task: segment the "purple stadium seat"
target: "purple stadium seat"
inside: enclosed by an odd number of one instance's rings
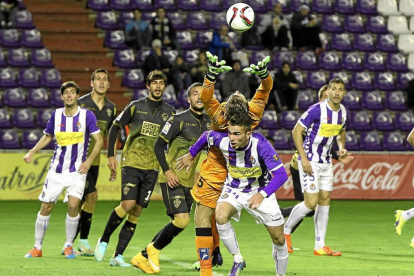
[[[414,123],[414,115],[412,111],[408,111],[404,112],[398,112],[396,113],[395,122],[396,127],[401,130],[406,131],[411,131],[413,127]]]
[[[11,68],[2,68],[4,69],[0,69],[0,87],[7,88],[12,88],[17,87],[16,76],[16,75],[13,69]]]
[[[105,12],[100,12],[97,14],[96,21],[96,27],[106,30],[114,30],[119,29],[119,25],[117,21],[116,14],[114,11],[103,11]]]
[[[49,107],[50,105],[49,96],[47,90],[44,88],[36,88],[34,89],[30,89],[28,93],[28,103],[30,106],[37,107]]]
[[[15,109],[13,115],[12,122],[13,120],[13,125],[19,128],[34,128],[36,127],[33,113],[31,109]]]
[[[37,129],[32,129],[34,130],[27,130],[23,131],[22,136],[22,147],[28,149],[32,149],[42,137],[43,136],[43,132],[42,131]]]
[[[261,51],[253,51],[250,56],[250,61],[249,59],[250,64],[257,64],[258,62],[263,60],[266,56],[270,56],[270,55],[269,51],[265,50]],[[270,60],[268,64],[268,68],[271,69],[274,67],[272,63],[272,60]]]
[[[222,6],[224,11],[225,10],[226,10],[232,6],[232,5],[237,3],[241,1],[235,0],[223,0]]]
[[[276,3],[280,3],[282,5],[282,9],[283,13],[289,14],[288,13],[290,12],[290,8],[287,0],[268,0],[267,3],[267,10],[269,11],[273,11],[274,7]]]
[[[355,133],[354,131],[347,131],[346,134],[346,149],[350,151],[359,151],[360,149],[359,141],[358,137]]]
[[[247,4],[251,6],[255,13],[266,13],[267,11],[266,5],[264,0],[247,0]]]
[[[127,49],[128,47],[125,43],[125,35],[123,30],[117,30],[113,31],[107,31],[105,36],[104,45],[112,49]]]
[[[297,55],[297,61],[296,59],[297,66],[298,68],[306,70],[314,70],[318,69],[318,66],[316,62],[316,57],[314,53],[315,52],[308,51],[306,52],[298,52]]]
[[[339,78],[343,80],[345,84],[347,90],[349,90],[353,88],[352,85],[352,83],[348,77],[348,75],[346,71],[333,71],[335,72],[331,72],[329,78],[330,80],[334,78]]]
[[[27,10],[18,10],[14,21],[16,28],[21,29],[31,29],[35,28],[35,27],[32,20],[32,14]]]
[[[398,52],[398,51],[394,34],[378,34],[376,40],[376,46],[377,50],[383,51],[386,52]]]
[[[125,70],[123,77],[123,85],[128,87],[131,88],[145,88],[145,80],[143,72],[142,73],[141,69],[133,69],[131,70]]]
[[[353,71],[361,71],[365,68],[362,65],[362,61],[359,53],[357,52],[352,52],[348,53],[343,53],[342,58],[342,67],[345,69]]]
[[[153,11],[154,9],[153,5],[152,4],[152,0],[131,0],[132,8],[134,9],[139,8],[143,11]]]
[[[21,47],[20,39],[18,30],[14,29],[3,29],[0,33],[0,42],[3,47],[12,48],[17,48]]]
[[[163,53],[168,59],[171,64],[173,64],[174,63],[176,59],[179,54],[180,53],[176,50],[166,50],[168,51],[163,51]]]
[[[119,20],[119,24],[123,29],[127,24],[127,23],[134,19],[134,15],[133,12],[120,12],[119,15],[118,22]]]
[[[366,133],[362,133],[360,138],[361,148],[367,151],[382,151],[383,149],[380,138],[379,134],[375,131],[373,131]]]
[[[29,48],[44,48],[44,47],[41,36],[40,31],[36,29],[32,29],[28,30],[22,30],[21,35],[21,45]]]
[[[309,6],[309,0],[291,0],[290,3],[290,10],[294,12],[299,11],[299,7],[303,4],[305,4]]]
[[[343,105],[350,110],[360,110],[362,109],[361,104],[361,97],[359,92],[355,91],[348,91],[345,95],[342,102]]]
[[[229,31],[228,36],[238,50],[239,49],[242,47],[240,47],[239,38],[240,38],[238,34],[235,32],[230,32]],[[248,46],[247,48],[249,48]]]
[[[179,90],[178,97],[178,102],[180,107],[181,105],[181,107],[186,109],[190,106],[187,100],[187,95],[188,95],[186,90],[181,90],[180,92]]]
[[[154,6],[155,8],[159,8],[161,7],[165,9],[167,11],[176,11],[177,9],[176,5],[174,0],[155,0]]]
[[[39,109],[36,116],[36,125],[41,128],[45,128],[48,122],[51,117],[54,110],[52,109]]]
[[[9,50],[8,59],[8,63],[10,66],[17,67],[27,67],[31,66],[31,63],[29,59],[29,56],[25,48],[18,48],[16,49],[11,49]]]
[[[354,72],[352,78],[352,84],[355,89],[364,90],[366,91],[373,90],[373,87],[371,78],[369,72],[365,71],[361,72]]]
[[[312,10],[317,13],[322,14],[331,14],[335,11],[333,11],[333,6],[331,0],[314,0],[312,3]]]
[[[167,16],[171,21],[176,31],[185,30],[187,29],[187,26],[185,19],[182,14],[181,14],[178,12],[169,12],[167,15]],[[191,25],[188,25],[189,26],[191,27]],[[191,14],[190,12],[189,14]]]
[[[64,105],[63,101],[61,97],[61,94],[59,89],[52,89],[51,92],[51,104],[56,107],[63,107]]]
[[[377,52],[378,53],[367,53],[365,54],[364,65],[366,69],[373,71],[385,71],[386,68],[385,67],[384,60],[382,54]]]
[[[379,15],[377,16],[369,16],[367,17],[366,26],[367,31],[369,31],[373,33],[379,33],[386,34],[389,32],[388,31],[385,19],[383,16]]]
[[[404,142],[405,138],[404,139],[400,132],[385,132],[383,138],[384,148],[390,151],[406,151],[407,149]]]
[[[54,64],[53,64],[51,52],[49,50],[45,48],[41,49],[33,49],[31,55],[31,59],[32,65],[36,66],[37,67],[43,67],[45,68],[54,67]]]
[[[307,74],[307,86],[311,88],[311,89],[318,90],[324,85],[328,83],[327,82],[325,74],[323,71],[313,71],[315,72],[308,71]]]
[[[180,9],[184,11],[199,11],[200,9],[198,2],[199,1],[189,0],[179,0],[177,1],[177,5],[178,9]]]
[[[356,11],[361,14],[368,15],[377,15],[378,13],[376,5],[377,5],[375,0],[357,0],[356,3]]]
[[[335,6],[334,4],[335,10],[335,12],[342,14],[346,14],[353,15],[355,14],[355,8],[352,0],[335,0]]]
[[[377,89],[382,90],[395,90],[396,87],[394,81],[393,76],[391,72],[377,72],[379,73],[375,73],[374,80],[374,84]]]
[[[181,32],[177,32],[177,40],[182,50],[192,50],[195,48],[192,39],[191,33],[188,31],[183,31]]]
[[[196,62],[198,60],[199,52],[200,54],[199,50],[190,50],[188,51],[183,51],[183,57],[185,61],[191,64],[192,63]]]
[[[146,12],[148,13],[143,13],[142,16],[143,20],[150,21],[156,16],[156,12]]]
[[[340,61],[337,52],[330,52],[326,51],[328,52],[324,52],[319,55],[319,67],[326,70],[333,70],[335,71],[340,70],[342,69]]]
[[[355,34],[354,37],[354,46],[355,50],[357,50],[365,52],[372,52],[376,51],[372,35],[370,34],[372,33],[366,33],[362,34]]]
[[[344,27],[346,31],[353,33],[365,33],[365,28],[362,16],[360,15],[349,15],[351,16],[346,16],[344,17],[345,19]]]
[[[146,58],[149,54],[150,54],[151,50],[139,50],[136,58],[138,68],[143,65]]]
[[[208,22],[207,21],[205,17],[203,12],[189,12],[187,15],[187,25],[193,30],[208,30],[209,28]]]
[[[293,75],[294,74],[296,79],[300,85],[300,89],[307,89],[307,85],[306,84],[303,80],[303,76],[300,71],[292,71]]]
[[[354,130],[360,130],[364,131],[369,130],[371,129],[371,125],[368,113],[365,111],[359,111],[355,112],[352,112],[350,118],[350,128]]]
[[[9,114],[8,110],[4,108],[0,108],[0,128],[8,128],[12,127],[11,120],[11,116]]]
[[[404,111],[408,109],[406,105],[404,94],[402,91],[393,91],[391,92],[387,92],[386,95],[386,106],[391,110],[400,111]]]
[[[200,8],[203,10],[210,12],[217,12],[222,11],[222,1],[220,0],[200,0]]]
[[[378,112],[374,112],[373,117],[373,127],[378,130],[385,131],[395,130],[394,129],[393,120],[391,114],[387,111],[380,111]]]
[[[387,57],[387,69],[394,71],[402,72],[406,72],[410,71],[408,69],[406,60],[405,55],[404,55],[401,53],[389,53]]]
[[[0,67],[7,67],[7,64],[5,54],[3,51],[3,50],[0,46]]]
[[[132,5],[131,0],[110,0],[111,8],[118,11],[130,11],[133,9]]]
[[[285,60],[286,61],[291,65],[291,69],[295,69],[296,68],[295,64],[295,60],[293,55],[291,51],[276,51],[273,55],[273,64],[275,68],[281,69],[282,68],[282,64]]]
[[[148,89],[134,89],[131,101],[140,100],[146,98],[149,94],[149,93]]]
[[[111,8],[109,1],[110,0],[88,0],[88,5],[87,3],[88,8],[89,8],[96,11],[109,11]]]
[[[275,131],[269,132],[269,136],[271,136],[272,137],[274,141],[274,145],[275,149],[280,150],[291,150],[293,146],[291,141],[291,137],[290,132],[283,130],[277,130]]]
[[[216,30],[221,29],[219,28],[223,25],[227,25],[226,16],[226,12],[223,12],[219,13],[211,13],[210,27]]]
[[[313,94],[311,90],[308,89],[306,90],[299,91],[298,100],[298,105],[300,109],[305,110],[306,110],[312,105],[316,102]]]
[[[327,32],[339,33],[343,33],[344,29],[342,25],[341,19],[338,15],[332,14],[334,15],[324,15],[322,21],[322,30],[326,31]]]
[[[272,110],[265,110],[263,114],[262,120],[260,122],[259,126],[266,129],[278,129],[280,128],[277,116],[276,111]]]
[[[179,105],[177,101],[175,90],[173,86],[171,84],[167,86],[162,96],[162,100],[167,103],[177,108],[179,107]]]
[[[51,69],[45,69],[42,71],[41,78],[41,85],[50,88],[58,88],[61,86],[62,82],[62,80],[60,72],[58,69],[53,68]]]
[[[197,48],[207,49],[212,39],[213,35],[214,34],[210,31],[199,31],[196,33],[195,42]]]
[[[284,111],[282,112],[281,121],[281,125],[285,128],[291,130],[293,129],[301,115],[300,114],[298,111]]]
[[[332,46],[331,44],[332,49],[334,49],[340,51],[352,51],[353,49],[353,45],[351,44],[351,40],[349,35],[348,33],[344,33],[336,34],[336,33],[332,35]]]
[[[414,73],[412,72],[409,72],[405,73],[398,73],[397,75],[397,79],[396,84],[398,89],[405,89],[407,86],[409,81],[414,79]]]
[[[19,70],[19,75],[18,84],[23,87],[28,88],[39,88],[40,86],[40,80],[38,72],[35,68],[31,67],[33,68],[23,69]]]
[[[134,50],[128,49],[124,50],[118,50],[115,52],[114,59],[114,65],[119,67],[122,68],[136,68],[137,66],[136,60],[135,59]]]
[[[16,131],[12,129],[7,129],[9,130],[4,130],[0,131],[0,148],[3,149],[19,149],[21,148],[17,132]]]

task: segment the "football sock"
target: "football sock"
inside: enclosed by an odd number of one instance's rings
[[[119,234],[119,238],[117,246],[115,252],[114,257],[118,256],[119,255],[123,255],[124,252],[135,232],[136,226],[138,224],[128,221],[130,220],[126,220]]]
[[[303,219],[302,219],[293,227],[292,228],[291,233],[292,235],[295,231],[300,225],[303,221]],[[313,209],[311,212],[306,215],[306,217],[313,217],[315,213],[315,212]]]
[[[220,245],[220,237],[217,229],[215,217],[215,213],[213,213],[211,221],[211,225],[213,240],[213,250],[214,252],[217,248],[218,250],[219,253],[220,251],[219,247]]]
[[[50,217],[50,215],[46,216],[41,216],[39,211],[35,224],[35,242],[34,247],[35,247],[39,250],[43,249],[42,248],[42,245],[43,239],[49,223]]]
[[[200,263],[200,276],[213,276],[212,267],[212,260],[211,258],[212,254],[213,240],[211,228],[196,228],[196,236],[195,240],[197,252],[198,259]]]
[[[312,211],[312,209],[308,209],[303,201],[302,203],[298,203],[293,209],[290,216],[289,217],[285,224],[284,233],[287,234],[291,234],[292,228],[310,212]]]
[[[315,230],[315,248],[316,250],[320,249],[325,246],[325,239],[327,228],[329,217],[329,210],[330,206],[324,206],[318,205],[315,214],[314,218]]]
[[[127,214],[121,205],[117,207],[116,207],[114,211],[111,214],[109,218],[103,234],[100,241],[108,243],[110,238],[112,234],[117,228],[121,223],[126,215]]]
[[[65,249],[67,246],[71,246],[73,245],[73,241],[76,235],[78,225],[80,216],[79,215],[78,213],[76,217],[70,217],[69,214],[67,214],[65,223],[66,225],[66,236]]]
[[[171,222],[170,222],[163,228],[160,234],[156,240],[154,241],[154,245],[153,245],[156,249],[161,250],[171,243],[174,238],[185,229],[180,228],[176,226]]]
[[[80,239],[88,239],[89,234],[91,226],[92,219],[93,213],[90,213],[83,210],[81,210],[80,217],[79,225],[80,227]]]
[[[279,245],[273,244],[273,249],[272,251],[275,262],[276,271],[279,275],[283,275],[286,273],[288,264],[288,258],[289,256],[287,248],[286,241],[284,245]]]
[[[238,253],[240,253],[239,247],[236,238],[236,234],[230,222],[226,222],[228,223],[221,225],[217,224],[217,228],[221,239],[228,250],[230,254],[234,255]]]
[[[414,217],[414,208],[407,210],[402,212],[402,216],[405,221],[407,221]]]

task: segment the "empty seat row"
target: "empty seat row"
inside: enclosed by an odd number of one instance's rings
[[[57,88],[53,89],[49,92],[45,87],[29,89],[27,93],[20,87],[15,88],[6,88],[2,97],[2,100],[0,100],[0,106],[15,107],[27,107],[28,105],[34,107],[50,107],[51,105],[57,107],[63,107],[63,102],[61,98],[60,90]]]
[[[4,29],[0,31],[0,46],[11,48],[19,48],[23,46],[30,48],[44,48],[40,32],[36,29],[25,29],[20,32],[16,29]]]
[[[6,51],[0,48],[0,67],[5,67],[9,66],[16,67],[28,67],[32,66],[49,68],[47,67],[55,67],[52,61],[52,57],[51,53],[48,49],[42,48],[44,49],[33,49],[29,51],[25,48],[13,48],[9,49],[6,58]]]
[[[21,135],[21,140],[19,137],[19,132],[13,129],[9,129],[7,130],[0,130],[0,149],[22,149],[20,148],[30,149],[34,147],[43,135],[42,130],[36,129],[24,130]],[[53,140],[45,149],[55,149],[55,141]]]
[[[14,127],[23,128],[34,128],[38,127],[45,128],[47,123],[50,118],[53,111],[52,109],[38,110],[37,115],[34,115],[33,110],[29,109],[17,109],[13,111],[12,115],[10,115],[8,110],[4,108],[0,108],[0,128],[10,128]]]
[[[0,68],[0,88],[15,88],[21,86],[27,88],[39,88],[43,86],[49,88],[59,88],[62,82],[62,78],[59,70],[52,68],[48,69],[44,69],[40,71],[33,67],[26,69],[20,69],[17,74],[13,68]]]

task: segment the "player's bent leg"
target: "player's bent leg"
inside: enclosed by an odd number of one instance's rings
[[[284,233],[284,229],[283,225],[279,226],[265,226],[272,240],[273,244],[273,248],[272,252],[275,263],[275,267],[276,269],[277,275],[285,275],[287,271],[289,254],[288,251],[288,247],[285,238]]]

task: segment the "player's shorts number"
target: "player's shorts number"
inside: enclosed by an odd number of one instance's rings
[[[145,201],[149,201],[149,199],[151,195],[152,191],[148,191],[147,193],[148,193],[147,197],[143,200]]]

